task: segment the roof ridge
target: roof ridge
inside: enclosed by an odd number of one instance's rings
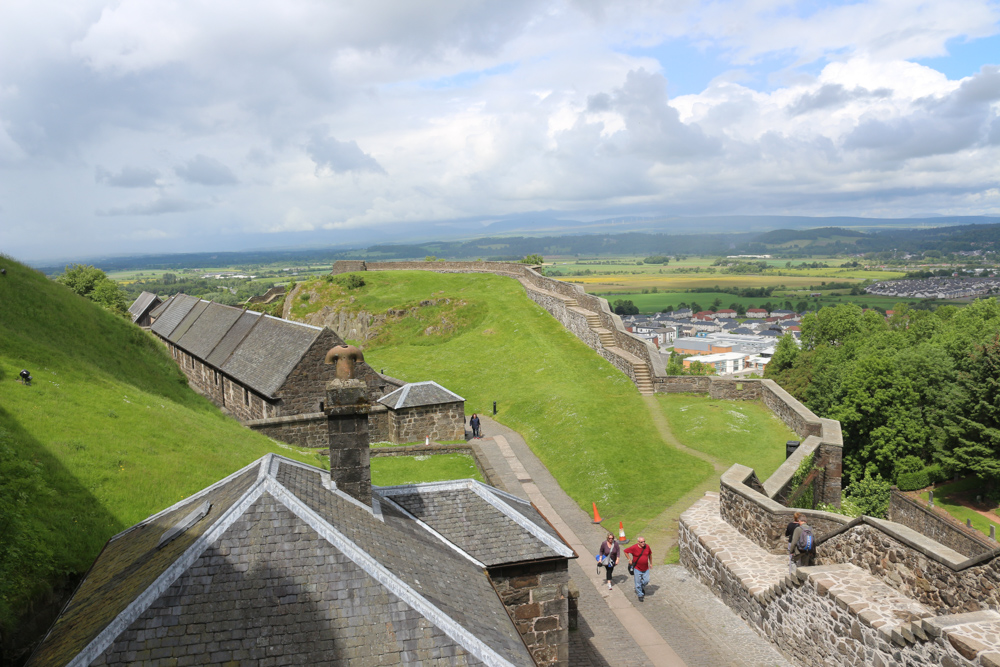
[[[388,496],[380,496],[382,500],[389,503],[423,528],[434,537],[471,562],[478,567],[485,568],[485,564],[481,562],[463,549],[414,515],[401,505]]]
[[[347,537],[285,487],[271,477],[264,482],[265,489],[301,520],[305,522],[322,537],[389,591],[412,608],[489,667],[515,667],[512,663],[435,605]]]
[[[559,539],[554,538],[543,530],[535,523],[495,497],[492,493],[485,490],[487,488],[492,488],[485,485],[474,484],[469,487],[478,496],[558,553],[566,557],[571,558],[575,556],[575,552]]]
[[[91,664],[181,576],[187,571],[209,546],[223,535],[240,516],[261,496],[267,485],[267,481],[258,478],[233,505],[228,508],[217,520],[182,553],[144,590],[134,599],[79,652],[67,663],[66,667],[85,667]]]

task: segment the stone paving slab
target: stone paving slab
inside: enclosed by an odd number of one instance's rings
[[[719,497],[717,493],[708,493],[680,516],[682,520],[698,537],[699,542],[740,580],[746,589],[757,598],[778,591],[789,573],[789,559],[787,555],[774,555],[765,551],[726,522],[720,515]]]

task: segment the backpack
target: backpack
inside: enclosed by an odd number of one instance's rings
[[[812,528],[804,523],[801,527],[799,538],[797,544],[798,551],[803,552],[812,552],[815,548],[814,537]]]

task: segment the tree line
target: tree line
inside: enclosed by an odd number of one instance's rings
[[[819,416],[840,420],[844,438],[844,479],[846,486],[895,483],[900,477],[933,465],[948,475],[972,475],[981,480],[986,496],[1000,500],[1000,307],[994,298],[978,300],[963,309],[946,305],[933,310],[914,310],[900,303],[889,320],[877,312],[849,304],[826,307],[805,316],[801,323],[801,350],[788,335],[781,339],[765,372]]]

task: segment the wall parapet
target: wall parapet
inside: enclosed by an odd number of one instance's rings
[[[936,511],[915,498],[906,495],[894,486],[891,490],[889,517],[891,521],[904,525],[922,534],[927,536],[967,557],[972,557],[993,551],[998,547],[997,542],[991,540],[974,528],[969,528],[941,510]]]

